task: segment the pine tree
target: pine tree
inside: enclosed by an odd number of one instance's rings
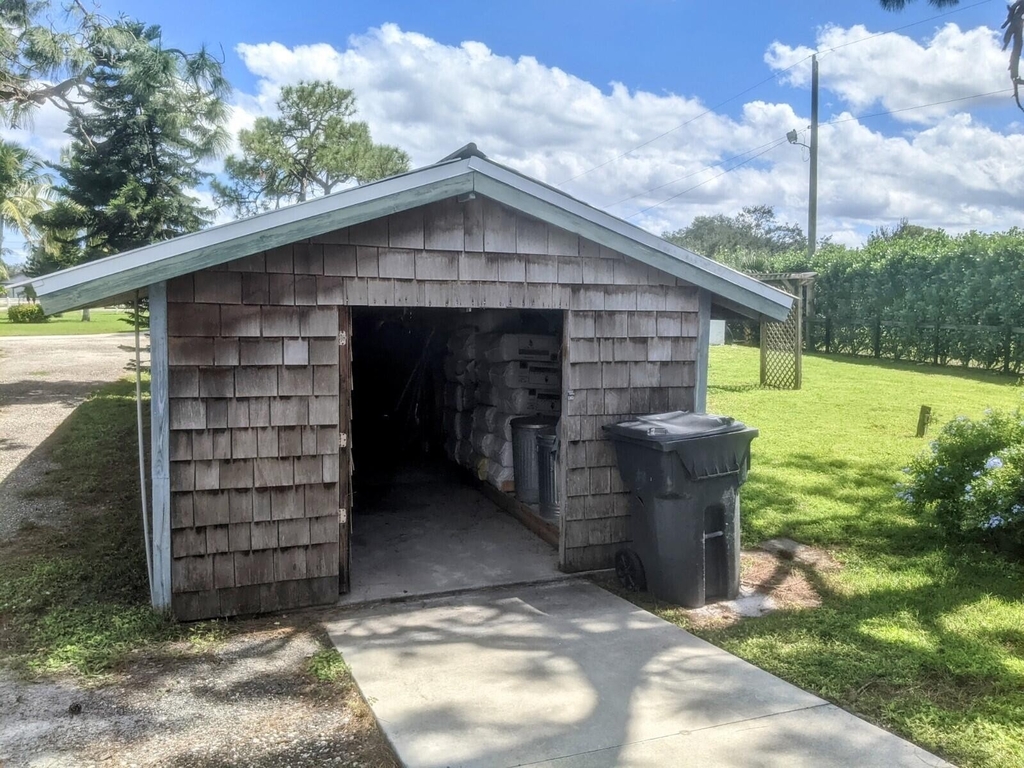
[[[243,216],[331,193],[351,182],[364,183],[407,171],[409,167],[409,155],[394,146],[373,143],[367,123],[352,119],[357,111],[353,92],[324,81],[312,81],[284,87],[276,104],[280,117],[258,117],[252,128],[239,131],[240,157],[229,156],[224,163],[230,184],[214,182],[213,186],[219,200]]]
[[[37,224],[48,234],[44,244],[30,257],[29,274],[41,274],[56,267],[95,259],[199,229],[211,221],[212,214],[191,192],[211,175],[200,168],[201,162],[217,155],[226,144],[224,95],[229,91],[219,63],[204,51],[192,55],[162,47],[159,27],[121,20],[127,33],[122,39],[139,41],[122,48],[115,45],[101,51],[78,87],[87,104],[72,108],[67,131],[72,140],[56,169],[64,181],[56,189],[58,200],[52,208],[36,217]]]

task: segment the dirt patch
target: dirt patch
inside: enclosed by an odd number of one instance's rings
[[[814,583],[819,573],[834,570],[840,566],[826,551],[797,544],[800,556],[793,556],[790,550],[769,546],[770,551],[750,550],[741,553],[740,596],[734,600],[714,603],[698,609],[678,609],[695,629],[713,629],[732,625],[745,618],[761,616],[776,610],[810,609],[821,605],[821,597]]]
[[[324,630],[309,617],[295,621],[285,619],[236,623],[227,639],[213,643],[178,642],[133,656],[118,673],[93,682],[64,678],[29,682],[0,671],[0,766],[231,766],[356,766],[374,768],[398,765],[346,670],[335,682],[319,682],[309,672],[309,659],[325,646]]]
[[[776,608],[781,609],[811,608],[821,605],[821,597],[809,578],[814,568],[761,551],[744,552],[741,562],[741,586],[770,597]]]
[[[758,617],[777,610],[811,609],[821,605],[821,596],[816,585],[823,574],[838,569],[840,564],[826,551],[786,540],[773,540],[764,544],[769,549],[744,550],[741,554],[740,594],[736,599],[711,603],[701,608],[689,609],[663,603],[644,593],[632,593],[624,591],[613,575],[604,575],[593,578],[599,585],[673,622],[695,630],[715,629],[730,626],[746,618]],[[775,542],[789,542],[780,546]]]

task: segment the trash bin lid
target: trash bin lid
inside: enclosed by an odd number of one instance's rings
[[[612,439],[624,439],[647,443],[670,444],[693,439],[737,432],[747,429],[746,425],[730,417],[711,414],[700,414],[684,411],[675,411],[666,413],[639,416],[632,420],[604,426],[604,429]]]
[[[559,418],[555,416],[539,415],[532,415],[530,416],[524,416],[511,419],[510,423],[513,430],[538,430],[551,431],[557,424]]]

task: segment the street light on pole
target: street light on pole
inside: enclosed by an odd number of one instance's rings
[[[816,247],[817,211],[818,125],[819,86],[819,72],[817,54],[812,54],[811,109],[810,144],[805,144],[799,140],[799,133],[795,129],[787,132],[787,138],[791,144],[808,147],[810,155],[808,211],[808,256],[813,257]]]

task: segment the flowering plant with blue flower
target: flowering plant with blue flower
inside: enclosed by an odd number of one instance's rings
[[[946,424],[933,442],[903,470],[908,477],[896,485],[896,497],[921,513],[933,513],[937,522],[950,535],[958,539],[969,537],[984,540],[998,539],[1002,542],[1009,540],[1024,548],[1024,413],[987,410],[982,418],[975,420],[959,417]]]

